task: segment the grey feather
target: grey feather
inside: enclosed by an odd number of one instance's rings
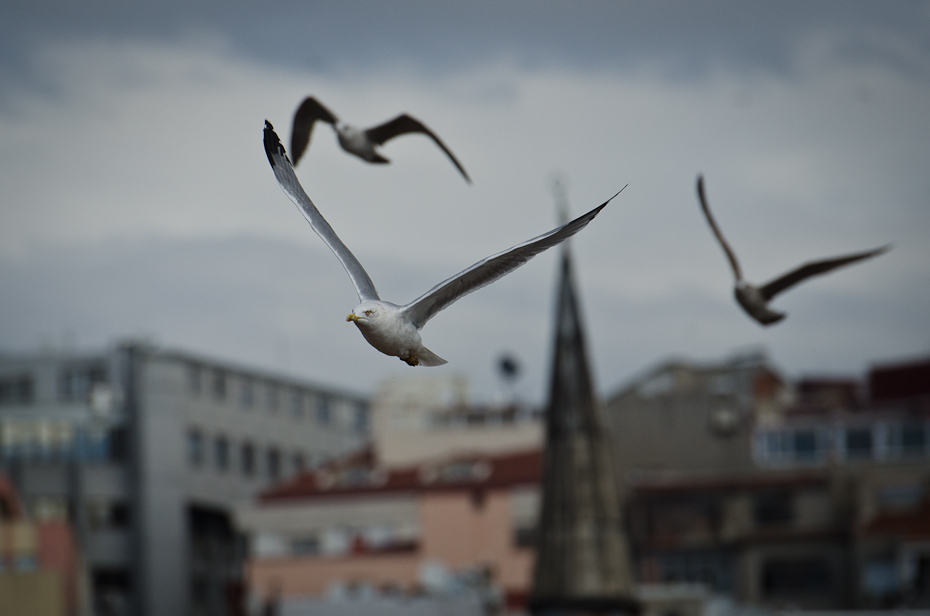
[[[291,200],[296,204],[313,229],[330,248],[342,264],[353,283],[357,291],[360,300],[380,299],[373,283],[365,270],[357,259],[339,238],[300,185],[286,152],[271,124],[266,120],[264,130],[264,147],[278,183]]]
[[[538,254],[564,241],[584,228],[619,192],[596,208],[568,223],[509,249],[480,261],[456,275],[440,283],[419,298],[401,308],[401,312],[419,329],[433,316],[462,297],[493,282],[524,264]]]

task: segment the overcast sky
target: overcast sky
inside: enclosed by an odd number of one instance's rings
[[[468,2],[330,2],[6,2],[0,5],[0,351],[34,351],[40,347],[94,349],[128,337],[372,393],[383,380],[424,373],[372,349],[345,318],[358,299],[341,266],[278,187],[261,147],[261,126],[267,117],[288,144],[291,115],[304,96],[313,94],[348,122],[368,127],[407,111],[439,133],[475,181],[470,187],[431,141],[416,135],[393,140],[382,151],[393,163],[374,167],[342,152],[328,126],[318,127],[297,174],[320,210],[369,271],[383,298],[404,304],[477,260],[550,229],[557,220],[549,185],[554,174],[566,178],[573,215],[589,210],[629,183],[626,190],[571,242],[599,391],[610,393],[650,366],[675,356],[711,362],[748,349],[763,349],[788,376],[862,374],[870,365],[930,355],[930,2]],[[557,251],[549,251],[502,280],[463,299],[433,319],[422,331],[425,345],[450,363],[430,371],[467,374],[477,400],[493,399],[499,387],[495,361],[506,351],[522,361],[521,397],[541,402],[549,369]],[[698,208],[693,182],[704,173],[708,199],[749,280],[761,283],[807,260],[894,243],[891,253],[796,287],[773,302],[789,318],[765,330],[749,319],[732,299],[732,275]]]

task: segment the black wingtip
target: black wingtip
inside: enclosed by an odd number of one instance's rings
[[[699,173],[697,177],[696,183],[696,187],[698,194],[699,198],[703,204],[706,200],[704,193],[704,181],[703,174]]]
[[[274,167],[275,165],[273,158],[273,154],[278,154],[287,159],[287,153],[278,136],[275,132],[271,123],[266,118],[263,133],[263,140],[264,146],[269,163]]]
[[[627,183],[626,185],[600,205],[593,209],[587,213],[579,217],[563,226],[570,224],[579,220],[585,219],[592,220],[603,209],[629,185]]]
[[[621,193],[622,193],[629,184],[626,184],[609,199],[605,202],[605,206],[607,202],[608,203]]]
[[[598,212],[602,209],[623,191],[629,185],[627,184],[623,187],[616,193],[599,206],[592,211]]]

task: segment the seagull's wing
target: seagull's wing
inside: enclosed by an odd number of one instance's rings
[[[564,241],[585,227],[616,195],[587,213],[564,225],[516,246],[478,262],[456,275],[440,283],[418,299],[402,307],[401,312],[419,329],[437,313],[462,297],[497,280],[525,263],[538,254]]]
[[[807,263],[788,273],[767,283],[759,289],[766,302],[779,293],[810,277],[823,274],[840,267],[884,253],[889,249],[890,244],[873,250]]]
[[[296,165],[308,146],[314,124],[318,120],[331,124],[338,122],[338,118],[313,97],[307,97],[298,108],[293,119],[291,137],[291,153],[294,157],[294,164]]]
[[[410,133],[421,133],[428,136],[442,149],[464,177],[468,183],[472,182],[460,163],[439,137],[423,124],[407,114],[403,114],[385,123],[366,130],[365,135],[373,142],[380,145],[397,136]]]
[[[372,281],[360,263],[339,238],[309,198],[297,179],[292,166],[281,143],[271,124],[266,119],[264,130],[264,145],[267,156],[278,182],[284,191],[299,208],[313,229],[330,248],[341,262],[356,288],[360,300],[380,299]]]
[[[703,176],[699,175],[697,181],[697,190],[700,204],[707,220],[713,232],[724,251],[729,261],[737,282],[742,280],[741,269],[734,253],[724,238],[715,221],[706,202],[703,183]]]

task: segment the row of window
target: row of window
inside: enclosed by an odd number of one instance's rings
[[[85,402],[90,400],[91,393],[95,385],[106,383],[107,375],[104,363],[89,363],[67,364],[59,370],[57,378],[57,399],[64,402]],[[0,406],[8,406],[29,405],[34,403],[36,398],[35,377],[31,374],[25,373],[3,375],[0,379]]]
[[[0,422],[0,460],[32,462],[54,462],[74,459],[86,462],[98,462],[120,460],[126,455],[127,435],[125,429],[119,426],[113,427],[104,427],[76,425],[71,422],[43,420],[23,421],[8,420]]]
[[[209,369],[200,365],[192,363],[188,365],[188,389],[193,395],[198,396],[208,393],[216,402],[226,402],[234,395],[240,408],[249,409],[262,405],[271,412],[277,412],[286,406],[289,413],[296,418],[302,418],[306,415],[314,415],[316,423],[321,426],[328,426],[334,421],[333,402],[331,396],[316,392],[311,392],[301,388],[241,375],[235,377],[224,369],[213,368]],[[367,405],[363,402],[355,402],[351,428],[362,433],[367,429],[368,420]],[[237,384],[237,391],[233,394],[232,383]]]
[[[731,552],[710,550],[706,551],[676,551],[660,552],[646,556],[641,564],[644,578],[652,582],[696,582],[705,584],[719,592],[732,592],[737,571],[735,556]],[[765,597],[771,597],[798,594],[823,593],[832,591],[836,582],[835,572],[829,560],[824,556],[770,557],[763,561],[758,572],[760,589]]]
[[[816,426],[800,428],[784,428],[757,432],[754,451],[757,462],[764,464],[806,464],[826,462],[830,458],[849,461],[918,458],[930,456],[930,422],[911,421],[907,422],[883,422],[862,426]]]
[[[256,477],[260,475],[272,481],[282,478],[285,473],[284,465],[289,461],[293,473],[300,473],[307,469],[312,462],[303,452],[293,452],[286,461],[286,455],[275,445],[262,449],[249,439],[235,444],[226,436],[221,434],[210,438],[197,428],[190,428],[187,435],[187,463],[194,468],[204,468],[209,466],[220,472],[238,472],[246,477]],[[233,468],[235,455],[237,468]],[[263,466],[262,473],[258,468]]]

